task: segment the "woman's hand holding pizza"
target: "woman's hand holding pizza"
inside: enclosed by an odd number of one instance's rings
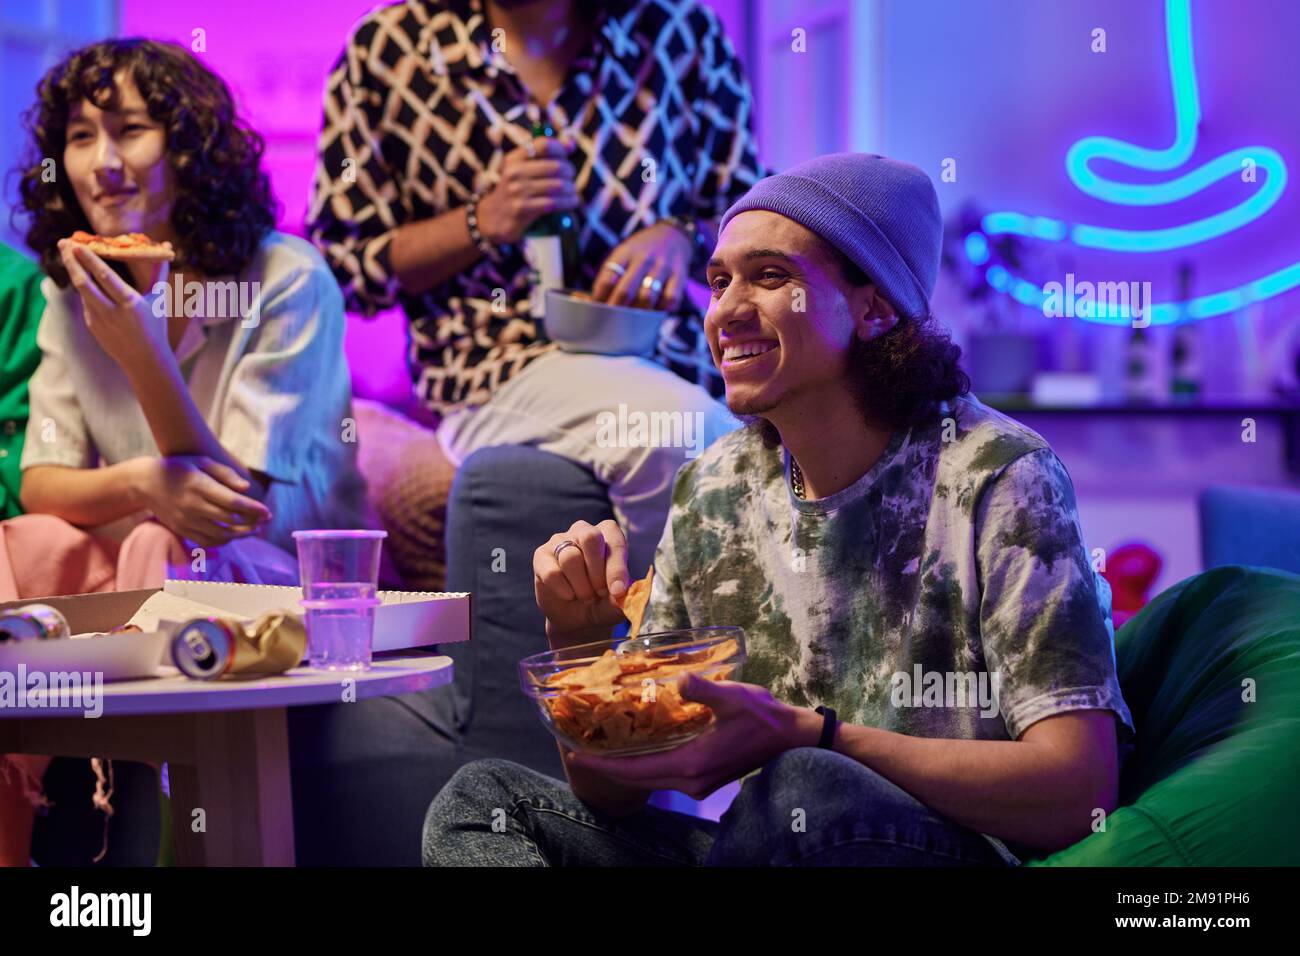
[[[162,356],[172,354],[167,342],[167,321],[154,315],[151,303],[127,283],[98,255],[83,244],[64,239],[58,243],[62,259],[70,280],[80,297],[87,326],[106,353],[130,374],[147,369]],[[170,266],[166,260],[149,261],[150,273],[147,288],[152,289],[156,284],[167,280]]]

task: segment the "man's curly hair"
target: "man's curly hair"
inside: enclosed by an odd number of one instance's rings
[[[969,393],[971,385],[968,375],[959,367],[961,348],[951,342],[950,335],[931,315],[900,316],[894,328],[867,343],[854,336],[848,360],[851,387],[864,414],[873,426],[903,430],[914,426],[925,427],[938,422],[941,403]],[[870,277],[840,251],[824,243],[833,261],[837,260],[844,278],[854,287],[871,283]]]
[[[238,118],[231,93],[225,82],[179,45],[142,39],[115,39],[96,43],[77,50],[49,70],[37,86],[38,100],[23,117],[30,136],[30,152],[19,169],[21,203],[29,223],[25,237],[28,246],[39,256],[43,270],[62,288],[69,283],[56,244],[77,230],[94,231],[76,197],[63,165],[68,119],[73,106],[85,100],[110,113],[120,108],[120,94],[114,78],[124,71],[131,77],[145,102],[148,115],[166,131],[166,158],[174,175],[175,192],[170,221],[176,233],[177,264],[209,277],[237,274],[248,265],[265,234],[274,227],[277,212],[269,181],[260,165],[264,141]],[[57,173],[50,182],[42,162],[53,158]]]

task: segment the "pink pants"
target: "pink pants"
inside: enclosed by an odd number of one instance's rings
[[[264,540],[245,537],[195,556],[181,539],[155,520],[145,521],[133,529],[120,543],[94,535],[55,516],[31,514],[0,522],[0,601],[24,600],[63,595],[161,587],[167,578],[179,579],[291,585],[298,584],[298,563],[293,556]],[[23,865],[30,850],[32,808],[46,803],[39,783],[50,758],[43,755],[0,755],[0,865]]]
[[[0,602],[72,594],[161,587],[166,578],[272,584],[297,584],[298,568],[295,557],[260,538],[242,538],[195,556],[178,537],[156,521],[145,521],[133,529],[121,543],[96,536],[52,515],[30,514],[0,522]]]

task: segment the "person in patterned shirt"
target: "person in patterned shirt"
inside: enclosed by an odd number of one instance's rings
[[[942,224],[933,184],[920,169],[877,156],[849,153],[820,157],[765,180],[728,211],[708,270],[712,294],[705,331],[726,383],[727,403],[749,421],[679,471],[642,634],[715,624],[744,627],[748,655],[737,681],[687,680],[682,694],[712,707],[716,720],[708,732],[669,752],[633,757],[563,754],[569,786],[503,760],[468,764],[436,796],[425,822],[425,863],[669,863],[720,865],[1008,865],[1086,838],[1116,805],[1119,767],[1135,733],[1117,681],[1108,585],[1088,562],[1069,475],[1041,436],[977,401],[958,365],[960,352],[928,315],[939,263]],[[536,588],[552,648],[609,639],[628,582],[623,532],[610,520],[557,533],[534,553]],[[743,777],[735,802],[718,824],[645,804],[653,789],[678,790],[698,798]],[[503,833],[483,825],[494,807],[512,807]]]
[[[737,423],[707,391],[713,369],[683,296],[688,277],[699,277],[721,213],[763,175],[750,132],[752,92],[715,13],[691,0],[513,0],[410,0],[374,10],[355,28],[328,81],[309,233],[334,270],[350,309],[368,314],[400,304],[410,321],[410,362],[418,398],[442,418],[437,437],[455,465],[479,447],[504,444],[530,444],[586,465],[608,487],[614,512],[632,539],[633,567],[647,567],[663,523],[675,469]],[[669,310],[656,359],[559,353],[529,311],[533,280],[520,241],[537,216],[579,209],[580,276],[571,283],[605,302]],[[697,428],[665,442],[601,441],[600,420],[623,411],[626,421],[679,413]],[[537,123],[557,131],[553,137],[533,137]]]

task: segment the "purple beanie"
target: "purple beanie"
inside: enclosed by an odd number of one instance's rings
[[[901,315],[914,318],[926,316],[938,273],[942,240],[942,221],[936,192],[929,177],[915,166],[868,153],[838,153],[817,157],[759,181],[723,215],[719,233],[735,215],[748,210],[768,210],[794,220],[822,237],[866,273]]]

